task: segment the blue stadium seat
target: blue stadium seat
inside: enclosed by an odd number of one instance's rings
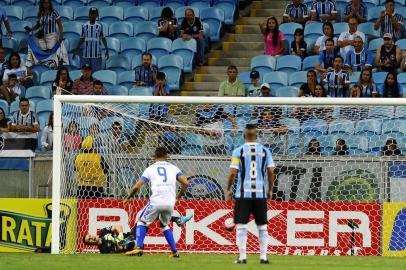
[[[392,106],[372,106],[374,107],[370,107],[368,113],[368,118],[385,118],[390,119],[394,117],[394,107]]]
[[[79,6],[74,9],[74,20],[78,22],[82,22],[84,23],[88,21],[89,21],[89,11],[91,7],[92,6]]]
[[[170,39],[161,37],[156,37],[158,38],[153,38],[148,40],[147,45],[147,51],[153,55],[157,58],[158,62],[161,57],[167,55],[171,52],[172,42]]]
[[[112,23],[109,27],[109,37],[113,37],[121,39],[122,39],[134,36],[133,35],[133,24],[132,24],[129,22],[114,22],[116,23]]]
[[[56,78],[57,70],[50,70],[42,73],[41,76],[40,82],[41,86],[44,86],[51,87],[53,82]]]
[[[141,38],[147,41],[150,39],[158,36],[159,32],[157,24],[153,22],[145,21],[147,22],[138,22],[134,24],[134,36],[137,37]]]
[[[382,126],[382,121],[375,119],[368,119],[364,120],[361,120],[356,123],[355,132],[355,134],[360,135],[364,135],[368,136],[373,135],[377,135],[381,134]]]
[[[198,8],[201,10],[205,9],[210,7],[210,1],[204,0],[190,0],[189,2],[188,0],[188,5],[191,6]]]
[[[129,70],[131,69],[131,62],[127,57],[120,55],[115,55],[106,60],[106,68],[107,70],[111,70],[117,72],[117,73]]]
[[[318,55],[307,56],[303,61],[303,65],[302,70],[305,71],[311,70],[315,70],[315,65],[317,61],[318,63]]]
[[[161,16],[162,10],[165,7],[153,7],[155,8],[150,8],[149,11],[149,21],[155,22],[157,23]]]
[[[372,40],[372,39],[380,37],[380,31],[374,29],[374,23],[372,22],[366,22],[358,25],[358,30],[363,33],[365,34],[368,39],[368,41]]]
[[[235,115],[236,117],[247,118],[252,116],[253,112],[253,106],[251,105],[239,105],[241,106],[237,106],[235,110]]]
[[[299,71],[297,72],[291,73],[289,77],[289,85],[292,86],[300,88],[300,87],[302,84],[307,82],[307,72],[305,71]]]
[[[120,40],[116,38],[112,37],[106,37],[107,45],[109,49],[110,56],[119,54],[120,50],[121,52],[121,47]],[[102,44],[102,50],[104,56],[105,48]]]
[[[72,7],[68,6],[55,6],[55,11],[56,9],[61,17],[62,22],[65,22],[74,20],[74,12]]]
[[[73,70],[75,71],[70,71],[69,73],[70,77],[73,81],[80,78],[82,75],[82,71],[80,70]]]
[[[306,24],[306,26],[304,30],[304,34],[305,38],[310,38],[314,40],[317,40],[317,38],[323,35],[324,35],[323,32],[322,26],[323,24],[319,22],[312,22],[314,23],[310,23]]]
[[[54,8],[63,4],[62,1],[64,0],[52,0],[52,1]]]
[[[378,89],[381,89],[382,85],[383,85],[387,75],[387,72],[373,72],[372,76],[375,83]]]
[[[289,46],[294,39],[294,33],[297,28],[303,29],[303,27],[301,24],[293,22],[288,22],[290,23],[284,23],[279,26],[279,30],[284,33],[285,38],[289,40]]]
[[[233,25],[234,23],[234,19],[236,10],[236,6],[232,3],[228,2],[222,2],[215,4],[213,7],[223,10],[225,15],[224,23],[227,25]]]
[[[361,136],[352,135],[345,138],[341,138],[344,139],[348,147],[349,156],[350,155],[365,155],[368,151],[368,141],[367,137]]]
[[[352,72],[350,76],[350,84],[351,86],[358,83],[360,75],[360,72]]]
[[[23,19],[23,9],[19,6],[4,6],[2,7],[6,13],[9,20],[11,22],[19,21]],[[31,8],[33,8],[32,6]]]
[[[121,54],[130,58],[130,59],[135,57],[138,58],[140,57],[142,53],[146,51],[146,43],[144,39],[139,38],[135,37],[125,39],[121,40]]]
[[[8,116],[9,114],[9,107],[8,102],[2,99],[0,99],[0,109],[1,107],[4,111],[4,115],[5,113],[4,117]]]
[[[397,76],[398,83],[401,84],[404,90],[406,89],[406,73],[404,72],[400,73]]]
[[[165,55],[160,58],[158,62],[158,66],[160,71],[164,72],[166,75],[166,80],[172,91],[173,90],[179,90],[180,88],[180,81],[182,73],[183,63],[183,58],[177,55]]]
[[[195,39],[191,39],[187,41],[184,40],[180,38],[177,39],[172,42],[172,54],[181,56],[183,59],[184,66],[183,67],[184,72],[188,73],[192,72],[193,66],[194,55],[196,51],[196,41]]]
[[[402,119],[406,119],[406,106],[396,106],[395,117],[395,118]]]
[[[378,39],[374,39],[369,42],[369,44],[368,49],[372,52],[370,53],[376,54],[377,48],[383,45],[383,39],[381,38],[376,38]]]
[[[399,135],[404,136],[406,135],[406,120],[402,119],[398,119],[394,120],[384,120],[382,124],[382,134],[399,133]]]
[[[287,73],[283,72],[276,71],[272,72],[271,72],[264,74],[263,78],[263,82],[265,83],[269,83],[271,87],[272,90],[275,90],[281,87],[287,86],[288,84],[288,77]]]
[[[301,143],[300,135],[298,134],[290,134],[288,137],[287,142],[288,140],[288,155],[294,155],[292,156],[299,155],[301,152],[301,148],[300,141]]]
[[[308,136],[319,137],[319,136],[327,134],[328,126],[326,121],[321,119],[311,119],[303,122],[301,126],[301,131],[304,135]]]
[[[117,83],[117,75],[115,71],[109,70],[102,70],[94,72],[92,76],[96,79],[101,81],[104,83],[102,84],[111,85],[116,85]]]
[[[397,43],[394,43],[402,49],[402,50],[406,50],[406,39],[401,39],[395,42]]]
[[[64,35],[65,38],[68,39],[79,39],[81,35],[82,29],[82,23],[75,21],[69,21],[71,22],[67,22],[63,23]]]
[[[374,156],[381,156],[381,153],[385,144],[387,137],[388,137],[387,134],[383,134],[385,135],[377,135],[369,136],[368,150],[370,154],[371,154]]]
[[[108,6],[101,8],[99,12],[99,17],[101,21],[110,24],[114,22],[121,21],[124,19],[124,13],[123,8],[115,6]]]
[[[125,86],[119,85],[115,85],[111,86],[107,86],[108,93],[111,95],[116,95],[127,96],[128,94],[128,90]]]
[[[210,40],[214,42],[218,42],[220,40],[220,36],[223,22],[224,23],[225,18],[224,11],[220,9],[216,8],[208,8],[201,10],[200,15],[201,20],[204,22],[209,24],[210,28]]]
[[[84,137],[88,135],[89,129],[91,125],[100,123],[98,119],[96,117],[82,116],[74,120],[78,123],[79,127],[79,132],[82,137]]]
[[[161,4],[160,1],[154,0],[138,0],[138,5],[142,6],[147,7],[150,9],[153,8],[160,7]]]
[[[136,6],[137,0],[114,0],[114,4],[115,6],[119,6],[125,9],[133,7],[135,4]]]
[[[45,100],[43,100],[38,102],[36,105],[36,113],[39,115],[41,113],[47,112],[50,113],[54,111],[54,104],[53,100],[49,99]]]
[[[34,86],[27,89],[25,97],[31,100],[36,103],[42,100],[50,99],[51,97],[51,91],[50,87],[42,86]]]
[[[270,56],[266,55],[258,55],[260,56],[256,56],[251,59],[251,69],[254,70],[258,71],[260,73],[261,77],[266,73],[269,72],[274,71],[276,66],[276,61],[275,57]]]
[[[69,6],[73,8],[78,7],[80,7],[84,5],[87,1],[88,0],[63,0],[63,4],[66,6]]]
[[[283,124],[288,128],[290,134],[299,134],[300,132],[300,122],[298,119],[294,118],[283,118],[279,121]]]
[[[170,2],[170,3],[163,5],[163,6],[171,8],[174,11],[176,11],[177,8],[184,6],[184,4],[182,4],[179,2]]]
[[[190,133],[185,136],[185,142],[182,142],[182,154],[185,155],[200,155],[204,153],[204,143],[203,135]]]
[[[322,155],[330,156],[331,155],[334,153],[335,149],[336,142],[338,138],[337,135],[324,135],[317,138],[320,144],[320,151]],[[313,137],[306,137],[307,140],[305,142],[305,151],[309,150],[308,149],[308,144],[312,138]]]
[[[374,7],[370,9],[368,9],[368,12],[367,21],[372,22],[377,22],[375,21],[379,18],[381,11],[382,11],[386,8],[383,6],[377,6],[379,7]]]
[[[379,2],[381,1],[377,0],[363,0],[362,2],[363,2],[365,6],[366,4],[367,9],[370,10],[370,9],[375,7],[378,6],[379,6]]]
[[[137,57],[134,57],[130,60],[132,61],[131,66],[133,70],[137,67],[142,65],[142,61],[141,56]]]
[[[341,22],[339,23],[335,23],[333,24],[334,30],[334,36],[338,37],[342,32],[348,32],[349,29],[348,24],[347,22]]]
[[[355,124],[353,121],[346,119],[340,119],[336,120],[333,120],[329,125],[329,134],[335,135],[336,134],[346,134],[351,135],[349,134],[354,134],[355,130]]]
[[[302,68],[301,58],[299,56],[293,55],[285,55],[277,58],[276,66],[276,70],[278,71],[282,71],[287,73],[290,74],[294,72],[300,71]]]
[[[37,16],[38,10],[34,8],[30,7],[25,7],[23,11],[23,17],[25,21],[30,21],[32,23],[36,23],[37,21]]]
[[[112,4],[112,0],[88,0],[88,6],[93,6],[98,8],[99,9],[104,7],[109,6]]]
[[[152,88],[150,87],[134,87],[129,90],[129,96],[152,96]]]
[[[125,123],[122,117],[121,117],[108,116],[100,120],[100,124],[101,130],[99,130],[103,133],[110,132],[113,124],[115,122],[119,122],[123,127],[125,124]]]
[[[175,10],[175,16],[177,19],[179,24],[181,23],[185,16],[185,10],[188,9],[192,8],[194,12],[195,16],[196,17],[200,17],[200,10],[198,8],[190,6],[182,6],[184,7],[180,7]]]
[[[9,109],[9,115],[11,116],[18,111],[19,111],[19,102],[18,100],[11,102]],[[36,110],[36,104],[33,100],[29,100],[30,107],[29,110],[35,112]]]
[[[78,55],[74,58],[72,53],[69,53],[68,56],[69,61],[69,65],[66,65],[67,69],[68,67],[69,72],[71,72],[81,68],[80,63],[80,56]]]
[[[163,0],[162,2],[162,6],[169,6],[173,3],[176,3],[182,6],[185,6],[185,1],[183,0]]]
[[[0,6],[5,6],[10,4],[10,0],[0,0]]]
[[[149,11],[147,7],[137,6],[132,6],[134,7],[125,8],[124,11],[124,20],[128,22],[134,23],[142,21],[148,21],[149,17]]]
[[[23,7],[28,6],[32,6],[36,4],[36,0],[11,0],[10,3],[10,5]]]
[[[19,51],[19,45],[16,39],[12,38],[13,39],[4,38],[2,39],[2,43],[3,49],[4,47],[6,51],[6,55],[13,53],[11,52],[15,52]]]
[[[251,85],[250,72],[252,71],[245,71],[238,74],[238,79],[240,79],[244,84],[246,89]],[[262,77],[260,77],[260,82],[262,82]]]
[[[290,86],[284,86],[286,87],[282,87],[275,89],[271,89],[272,92],[275,97],[298,97],[299,95],[299,88]]]
[[[29,26],[27,27],[32,27],[32,23],[29,21],[17,21],[15,22],[11,22],[10,25],[11,30],[12,28],[13,34],[13,38],[18,42],[20,51],[23,48],[27,48],[27,41],[29,37],[29,34],[25,31],[24,27]],[[2,32],[5,33],[6,33],[6,31]]]
[[[124,86],[128,89],[129,89],[134,85],[135,79],[135,74],[133,70],[129,71],[126,71],[119,74],[117,83],[122,86]]]
[[[316,42],[316,40],[311,38],[304,38],[304,39],[307,44],[307,53],[308,55],[312,55],[313,54],[313,50]]]

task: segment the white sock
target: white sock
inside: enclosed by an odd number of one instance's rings
[[[257,226],[259,234],[259,238],[260,254],[260,259],[265,260],[267,260],[267,256],[268,238],[267,225],[259,225],[261,226]]]
[[[237,224],[236,227],[236,242],[240,252],[239,259],[242,260],[246,259],[246,253],[247,235],[247,229],[245,224]]]

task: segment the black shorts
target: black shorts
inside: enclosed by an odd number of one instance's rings
[[[252,213],[254,217],[256,225],[264,225],[268,224],[267,215],[267,201],[264,199],[235,199],[234,216],[234,224],[246,224],[249,222],[250,214]]]

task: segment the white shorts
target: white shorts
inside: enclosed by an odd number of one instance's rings
[[[138,217],[139,215],[138,221],[143,223],[147,225],[148,226],[154,222],[158,217],[163,227],[167,226],[170,223],[172,215],[174,210],[174,206],[172,205],[152,205],[148,204],[139,212]]]
[[[41,39],[38,39],[38,43],[41,49],[45,51],[46,50],[51,50],[55,45],[58,41],[59,35],[55,32],[47,34]]]

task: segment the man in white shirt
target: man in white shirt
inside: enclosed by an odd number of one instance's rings
[[[351,17],[348,21],[349,31],[347,32],[342,32],[339,37],[338,41],[338,45],[340,48],[340,52],[341,56],[345,59],[347,52],[348,52],[353,48],[354,42],[354,36],[358,36],[362,38],[364,45],[366,41],[365,36],[365,34],[357,30],[359,22],[358,21],[356,17]]]

